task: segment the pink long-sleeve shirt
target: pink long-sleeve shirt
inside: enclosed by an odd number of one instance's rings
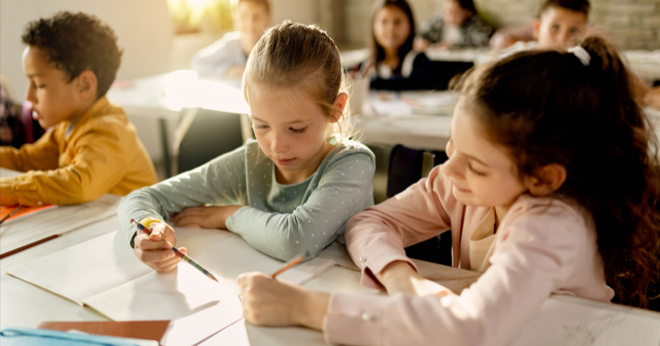
[[[603,265],[596,241],[597,236],[592,217],[580,208],[560,200],[522,195],[515,201],[498,227],[489,267],[477,282],[457,296],[451,295],[441,298],[431,295],[421,297],[401,294],[390,296],[369,296],[341,293],[332,294],[323,328],[326,341],[336,344],[361,345],[505,345],[516,337],[528,321],[534,317],[551,293],[572,295],[602,301],[610,301],[615,292],[606,285]],[[362,270],[362,284],[371,287],[382,287],[373,275],[394,261],[404,261],[416,267],[405,255],[405,247],[452,229],[454,266],[470,269],[469,256],[469,240],[471,233],[488,212],[489,208],[464,205],[453,196],[451,182],[437,166],[429,176],[388,201],[367,209],[351,218],[346,227],[346,241],[350,255]]]

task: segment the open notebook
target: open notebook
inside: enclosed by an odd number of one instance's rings
[[[254,249],[239,236],[225,231],[191,228],[177,228],[177,243],[188,248],[188,254],[215,275],[220,282],[214,282],[187,263],[181,262],[176,269],[168,273],[157,273],[136,258],[125,237],[116,231],[32,261],[8,269],[7,273],[80,304],[87,305],[113,320],[156,320],[177,319],[213,307],[222,311],[225,326],[241,318],[242,310],[238,298],[239,288],[235,280],[240,273],[251,271],[274,272],[285,263],[272,258]],[[293,268],[277,277],[301,284],[328,269],[335,263],[329,259],[315,258]]]

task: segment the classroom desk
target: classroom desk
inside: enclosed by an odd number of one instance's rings
[[[169,74],[134,80],[132,86],[124,87],[113,87],[108,94],[110,99],[122,105],[128,114],[162,119],[161,130],[165,134],[163,140],[163,148],[167,158],[171,157],[171,144],[167,138],[166,124],[176,124],[182,107],[196,106],[230,112],[249,113],[249,108],[245,102],[241,91],[236,87],[217,81],[197,80],[192,71],[177,71]],[[452,112],[451,108],[432,114],[417,113],[412,109],[408,114],[388,115],[378,115],[369,104],[377,100],[384,93],[388,99],[404,98],[413,99],[435,95],[441,97],[451,93],[444,91],[412,91],[397,93],[391,92],[385,93],[371,92],[363,109],[363,114],[354,119],[354,125],[360,131],[359,138],[363,143],[392,145],[400,144],[413,148],[443,151],[449,138]],[[213,90],[226,90],[226,92],[217,92],[218,97],[214,98],[215,93],[197,94],[196,98],[185,102],[172,96],[186,84],[198,87],[208,86]],[[660,138],[660,110],[647,109],[655,126],[656,132]],[[228,104],[222,103],[229,98],[234,103]],[[177,80],[189,81],[177,84]],[[177,87],[167,87],[173,84],[180,85]],[[249,127],[246,120],[244,127]]]
[[[26,262],[69,247],[115,230],[119,227],[117,218],[114,216],[86,226],[56,239],[0,260],[0,320],[1,326],[36,327],[41,321],[102,321],[108,319],[89,308],[84,307],[6,274],[5,270],[12,266]],[[324,345],[322,333],[300,327],[292,327],[278,328],[253,326],[241,319],[203,340],[201,345],[290,345]],[[359,283],[360,273],[348,256],[344,246],[336,243],[321,252],[320,257],[333,259],[337,263],[332,268],[304,284],[305,287],[329,292],[338,291],[351,291],[369,295],[384,293],[363,287]],[[415,261],[420,270],[420,274],[459,292],[477,280],[480,274],[473,272],[421,261]],[[638,316],[648,321],[660,320],[660,314],[611,304],[601,303],[573,297],[553,296],[548,301],[567,302],[573,306],[595,307],[603,313],[620,312],[617,316]],[[538,332],[525,329],[521,335]],[[29,219],[24,219],[26,226],[39,226],[29,224]],[[517,346],[521,343],[517,340],[512,344]]]
[[[622,52],[625,57],[628,61],[632,71],[639,75],[648,82],[660,81],[660,49],[652,51],[638,50],[628,50]],[[493,51],[488,48],[444,49],[446,48],[429,48],[424,51],[430,60],[439,61],[472,62],[478,65],[490,60]],[[354,66],[361,62],[369,58],[369,50],[366,48],[341,52],[342,66],[346,68]]]
[[[240,87],[240,80],[235,79],[221,80],[202,79],[197,77],[197,72],[190,70],[180,70],[164,74],[131,80],[117,81],[113,84],[107,94],[109,100],[122,106],[126,113],[131,117],[145,118],[157,121],[157,136],[160,137],[159,149],[151,150],[150,156],[163,159],[166,176],[170,176],[174,130],[178,125],[182,109],[187,108],[199,108],[231,113],[248,114],[249,109]],[[138,134],[144,143],[154,135],[153,131],[138,128]],[[242,121],[248,126],[247,117]]]
[[[170,166],[168,161],[172,159],[172,129],[177,125],[182,108],[200,108],[245,114],[249,114],[249,107],[245,101],[242,92],[233,81],[206,80],[198,79],[193,71],[182,70],[166,74],[116,83],[108,93],[108,98],[122,106],[129,116],[145,117],[158,120],[163,156],[166,162],[166,169]],[[372,109],[367,106],[365,115],[357,118],[356,126],[362,129],[362,141],[366,143],[399,144],[421,149],[444,150],[449,135],[450,113],[443,113],[444,116],[421,114],[412,114],[400,117],[376,116]],[[432,92],[404,92],[403,95],[414,98],[420,95],[426,95]],[[246,117],[243,125],[249,132],[249,124]],[[376,98],[378,94],[372,93],[369,98]],[[144,132],[145,137],[153,134]]]

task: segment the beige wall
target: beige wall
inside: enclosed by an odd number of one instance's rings
[[[49,17],[59,11],[81,11],[99,16],[113,28],[118,37],[118,42],[124,51],[117,79],[130,79],[168,72],[174,69],[186,68],[190,56],[197,50],[212,42],[219,37],[210,35],[200,35],[196,37],[175,37],[165,0],[1,0],[0,5],[0,73],[5,76],[17,94],[21,99],[28,82],[22,73],[21,54],[24,48],[20,38],[25,25],[30,21],[43,17]],[[270,0],[273,4],[273,15],[275,23],[286,19],[306,23],[317,23],[318,6],[317,1],[301,0]]]
[[[20,38],[25,25],[30,21],[43,17],[51,16],[61,10],[82,11],[96,15],[106,21],[115,31],[118,37],[118,43],[124,50],[122,61],[117,77],[123,79],[140,77],[161,73],[169,69],[170,63],[169,58],[172,48],[172,27],[164,0],[114,0],[110,1],[70,0],[1,0],[0,7],[0,70],[21,97],[28,83],[22,72],[21,55],[24,48]]]

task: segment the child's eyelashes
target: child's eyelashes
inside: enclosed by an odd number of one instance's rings
[[[485,176],[486,174],[482,172],[475,170],[473,166],[469,163],[468,164],[468,169],[476,175],[479,176]]]
[[[299,128],[295,128],[291,127],[288,129],[294,133],[300,134],[306,132],[306,129],[307,131],[308,127]],[[265,130],[269,128],[269,126],[267,125],[260,125],[254,124],[255,131],[256,130]]]

